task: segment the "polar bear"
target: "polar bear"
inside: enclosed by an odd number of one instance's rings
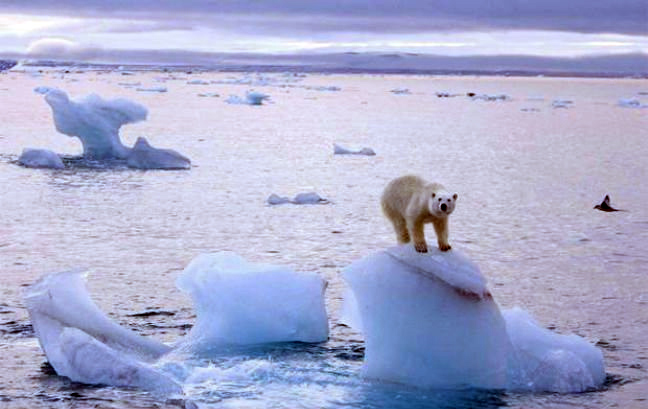
[[[412,239],[416,252],[427,253],[427,245],[424,234],[424,225],[432,222],[437,236],[438,246],[441,251],[447,251],[451,249],[448,239],[448,216],[453,212],[458,195],[447,193],[442,185],[435,183],[430,183],[417,176],[409,175],[394,179],[386,186],[381,199],[382,208],[386,216],[393,224],[399,244],[408,243]]]

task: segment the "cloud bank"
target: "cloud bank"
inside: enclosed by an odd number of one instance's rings
[[[495,1],[475,0],[412,0],[408,1],[388,0],[347,0],[342,2],[326,0],[225,0],[221,1],[205,0],[114,0],[110,1],[100,0],[2,0],[0,12],[68,16],[127,18],[160,21],[181,27],[188,25],[223,25],[279,34],[285,33],[378,32],[402,32],[493,30],[535,30],[570,31],[588,33],[614,33],[640,35],[648,35],[648,2],[644,0],[502,0]]]

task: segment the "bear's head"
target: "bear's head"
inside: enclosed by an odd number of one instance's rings
[[[455,204],[458,197],[457,193],[450,195],[449,193],[442,191],[437,192],[432,192],[428,200],[428,208],[431,214],[437,217],[446,217],[452,213],[455,207]]]

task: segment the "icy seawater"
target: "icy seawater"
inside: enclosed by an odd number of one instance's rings
[[[641,80],[395,76],[129,72],[127,84],[121,72],[0,72],[0,102],[4,112],[0,126],[0,258],[4,270],[0,308],[0,406],[10,408],[90,407],[105,408],[189,407],[240,408],[456,408],[535,407],[642,408],[648,398],[648,274],[648,195],[646,158],[648,154],[648,82]],[[438,388],[373,379],[377,364],[384,374],[396,374],[367,351],[362,332],[341,319],[348,286],[343,274],[351,265],[395,245],[391,224],[381,215],[379,197],[388,180],[410,172],[441,183],[460,195],[450,222],[450,244],[480,268],[505,321],[532,338],[512,340],[520,345],[572,333],[604,354],[606,381],[579,394],[534,392],[532,388]],[[25,168],[17,163],[24,148],[42,149],[73,158],[84,153],[80,141],[57,132],[50,107],[32,90],[40,86],[62,89],[74,96],[97,94],[108,100],[123,98],[148,108],[148,121],[126,124],[119,130],[124,146],[133,146],[142,135],[155,147],[171,147],[191,158],[191,170],[174,172],[105,166],[66,166],[62,169]],[[40,335],[66,341],[51,348],[79,362],[96,357],[96,365],[70,375],[78,379],[126,379],[131,387],[85,385],[57,375],[46,359],[25,307],[36,296],[62,301],[45,308],[38,324]],[[200,254],[232,252],[244,258],[235,268],[252,271],[250,292],[238,293],[227,275],[204,277],[190,267]],[[416,333],[410,312],[401,322],[389,305],[403,305],[398,299],[378,300],[376,310],[391,314],[388,321],[374,315],[394,346]],[[75,271],[58,292],[34,293],[32,285],[45,273],[86,269],[89,304]],[[292,195],[298,192],[316,192],[330,202],[326,205],[272,206],[266,201],[271,194]],[[271,105],[229,104],[222,97],[200,98],[206,92],[223,95],[271,94]],[[550,354],[546,359],[582,380],[582,370],[569,354]],[[332,146],[371,147],[377,155],[334,155]],[[461,335],[480,322],[459,317],[451,330]],[[607,193],[618,212],[608,213],[592,209]],[[262,274],[270,264],[283,266],[275,283]],[[501,329],[495,325],[478,327],[496,341]],[[61,332],[52,315],[74,317]],[[442,365],[473,367],[468,356]],[[257,340],[270,334],[263,344],[222,342],[226,340]],[[384,281],[395,288],[403,282],[384,273]],[[530,321],[531,315],[543,333],[525,330]],[[329,328],[322,328],[322,299]],[[407,360],[406,349],[389,352]],[[433,229],[427,228],[428,243],[435,243]],[[140,89],[167,89],[167,93],[136,91]],[[438,366],[422,373],[424,377],[442,370]],[[559,110],[552,102],[569,100]],[[213,298],[199,291],[214,288]],[[497,342],[482,351],[498,351]],[[320,278],[329,282],[322,294]],[[483,346],[483,336],[470,345]]]

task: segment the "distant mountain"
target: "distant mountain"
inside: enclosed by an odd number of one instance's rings
[[[103,50],[100,56],[92,61],[70,63],[46,61],[23,62],[20,64],[45,66],[62,65],[90,66],[121,65],[143,69],[159,68],[176,69],[199,69],[229,71],[290,71],[343,73],[347,72],[458,75],[571,76],[612,77],[635,77],[648,78],[648,55],[643,53],[566,58],[512,55],[490,56],[464,56],[460,57],[407,53],[360,53],[356,52],[334,53],[268,54],[236,53],[205,53],[182,51],[145,51]]]
[[[0,60],[0,71],[3,71],[11,68],[17,64],[17,61],[7,60]]]

